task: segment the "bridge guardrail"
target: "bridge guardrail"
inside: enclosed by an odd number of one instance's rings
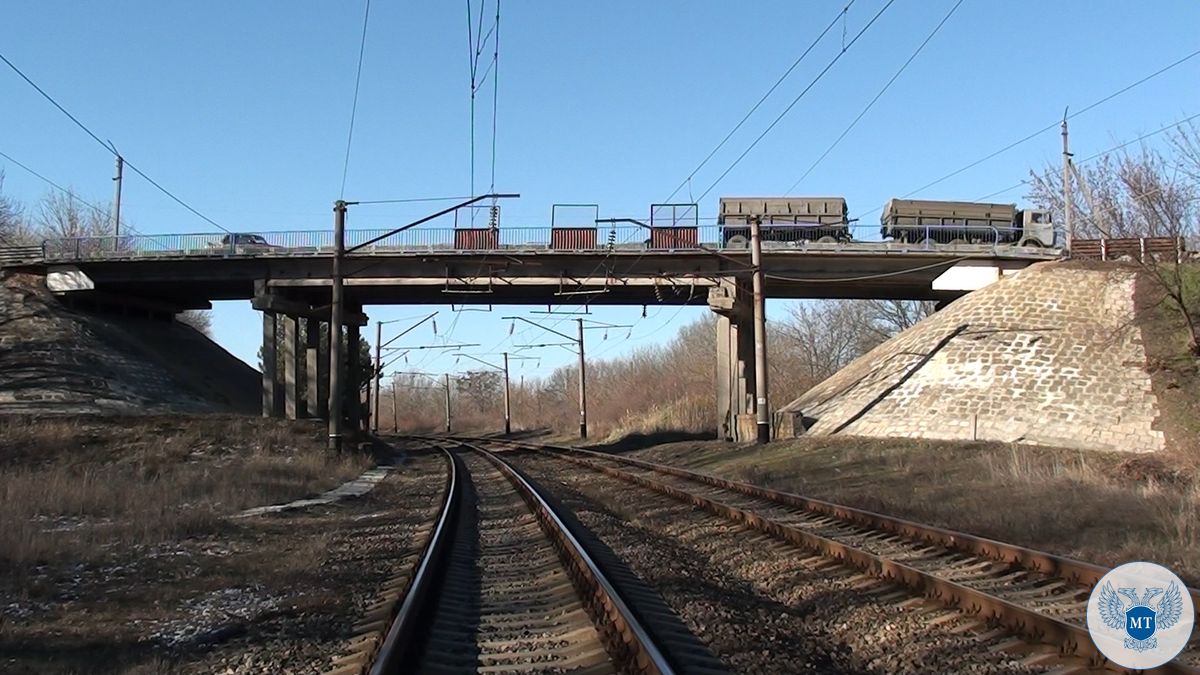
[[[355,252],[354,256],[431,252],[518,252],[559,251],[576,252],[744,250],[748,247],[748,228],[744,225],[697,224],[660,227],[600,224],[595,229],[595,236],[556,237],[552,227],[452,228],[416,228],[397,233]],[[332,255],[334,247],[330,230],[180,234],[69,238],[46,241],[43,246],[44,260],[56,262],[158,258],[289,257]],[[1057,257],[1059,250],[1016,246],[1015,231],[993,228],[971,232],[968,236],[954,226],[927,226],[918,241],[881,240],[878,226],[856,225],[848,227],[763,225],[763,247],[767,250],[792,250],[814,252],[906,253],[939,250],[999,254],[1040,259]],[[388,228],[346,230],[346,245],[350,247],[388,233]]]

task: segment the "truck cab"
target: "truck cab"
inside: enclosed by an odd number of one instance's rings
[[[1018,212],[1019,222],[1021,226],[1022,235],[1018,245],[1025,246],[1052,247],[1056,246],[1056,232],[1050,211],[1043,209],[1025,209]]]

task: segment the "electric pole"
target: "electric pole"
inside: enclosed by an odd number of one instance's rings
[[[377,326],[375,347],[373,401],[373,413],[371,419],[373,433],[378,434],[380,425],[379,421],[380,393],[382,374],[381,370],[382,326],[382,321],[377,321]]]
[[[344,365],[342,356],[343,292],[343,282],[341,266],[344,249],[344,237],[347,203],[342,200],[336,200],[334,207],[335,216],[334,229],[334,251],[331,274],[331,307],[329,356],[330,360],[329,376],[330,380],[329,395],[328,448],[340,452],[342,448],[342,417],[343,405],[342,376]]]
[[[1071,184],[1071,155],[1069,151],[1067,115],[1065,110],[1061,125],[1062,147],[1062,176],[1064,207],[1064,224],[1066,235],[1066,249],[1069,253],[1073,240],[1073,204]]]
[[[381,325],[395,323],[404,319],[398,319],[387,321],[377,321],[377,330],[375,348],[375,368],[373,424],[374,433],[378,433],[379,427],[379,411],[381,382],[384,370],[389,365],[412,349],[449,347],[447,346],[435,346],[400,348],[391,349],[406,349],[399,357],[395,357],[385,364],[381,362],[381,353],[388,345],[419,327],[434,318],[439,312],[433,312],[385,342],[382,341]]]
[[[753,303],[755,359],[755,385],[757,433],[756,440],[758,444],[769,443],[771,434],[768,399],[765,300],[764,284],[765,280],[761,252],[761,216],[755,216],[751,221],[751,250],[753,273]]]
[[[504,434],[507,436],[511,434],[511,413],[510,390],[509,365],[509,356],[507,352],[503,352],[504,388],[504,404],[505,408],[504,419]]]
[[[393,412],[393,432],[398,434],[398,415],[397,392],[398,387],[397,384],[397,379],[394,375],[393,380],[392,394]]]
[[[451,401],[450,376],[447,372],[444,376],[445,398],[445,430],[448,434],[452,432],[451,413]]]
[[[116,160],[116,176],[114,177],[115,187],[113,224],[114,242],[114,250],[118,247],[120,232],[120,222],[121,200],[123,177],[123,169],[124,161],[121,155],[117,153]]]
[[[583,318],[576,319],[578,326],[578,337],[579,375],[579,396],[580,438],[587,439],[586,387],[586,366],[584,342],[584,333]]]
[[[451,356],[468,358],[496,370],[503,372],[504,380],[504,434],[508,436],[511,432],[511,416],[510,393],[509,366],[509,353],[503,352],[503,367],[499,366],[465,353],[451,354]]]
[[[578,326],[578,336],[574,337],[557,331],[520,316],[505,316],[502,320],[519,320],[570,341],[569,343],[517,345],[522,348],[535,348],[555,346],[567,346],[572,343],[577,349],[579,361],[579,400],[580,438],[587,439],[586,390],[586,368],[584,342],[584,331],[588,328],[595,329],[628,328],[632,326],[626,325],[604,324],[585,327],[583,318],[576,319]]]

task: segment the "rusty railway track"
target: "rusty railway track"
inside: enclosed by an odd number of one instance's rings
[[[1103,567],[1011,544],[675,467],[578,448],[488,438],[475,440],[545,453],[677,499],[883,579],[895,582],[942,604],[975,616],[981,624],[995,625],[1029,642],[1054,646],[1066,669],[1114,668],[1096,648],[1086,629],[1086,602],[1093,587],[1109,570]],[[1178,658],[1150,673],[1200,673],[1200,638],[1195,637]],[[1200,591],[1189,587],[1194,603],[1200,608]]]
[[[447,485],[442,510],[412,571],[392,582],[393,600],[366,620],[376,632],[374,639],[362,639],[358,657],[340,659],[338,673],[461,672],[499,672],[674,673],[674,668],[607,577],[538,491],[507,463],[486,450],[466,442],[429,439],[447,458]]]

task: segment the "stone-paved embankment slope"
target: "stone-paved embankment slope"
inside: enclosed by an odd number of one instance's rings
[[[1156,427],[1158,408],[1148,372],[1140,331],[1134,322],[1134,272],[1122,268],[1090,269],[1058,263],[1041,263],[969,295],[872,350],[783,409],[808,419],[809,433],[964,440],[976,439],[1131,452],[1148,452],[1163,449],[1165,436]]]
[[[260,375],[199,332],[183,324],[78,312],[62,306],[35,275],[12,275],[0,282],[0,413],[70,413],[257,412],[260,401]]]

